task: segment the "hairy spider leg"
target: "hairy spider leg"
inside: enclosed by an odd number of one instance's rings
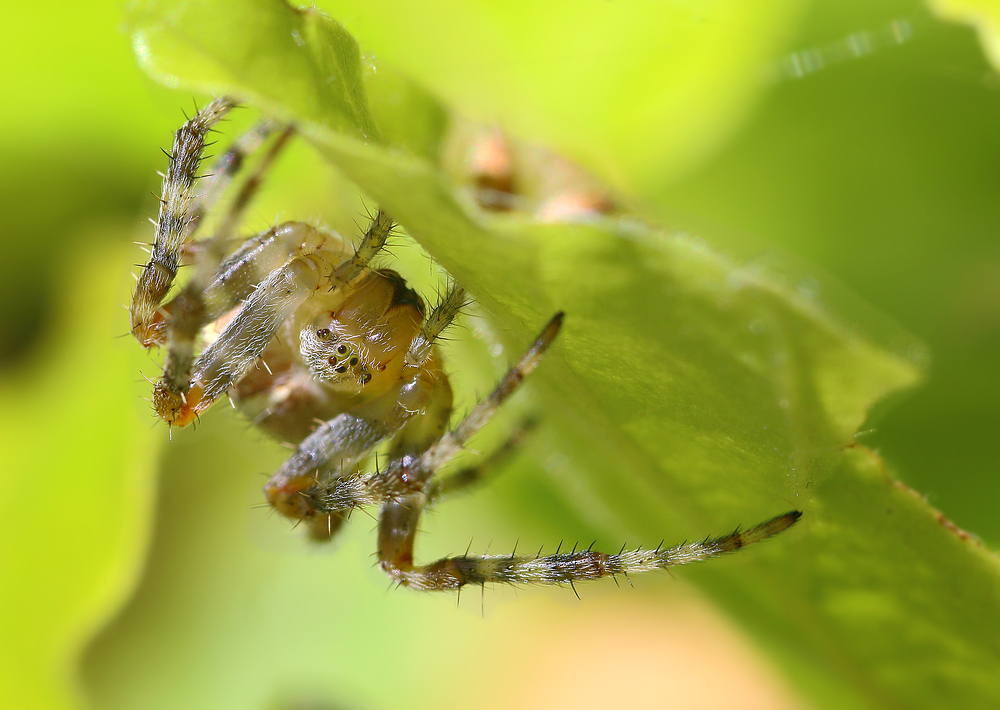
[[[323,249],[335,254],[338,264],[347,259],[352,264],[347,273],[361,272],[366,264],[375,256],[384,244],[393,227],[391,220],[384,212],[379,212],[356,251],[352,252],[332,234],[303,222],[288,222],[250,237],[222,262],[203,290],[203,299],[209,322],[215,321],[243,303],[268,276],[295,255]]]
[[[347,517],[339,511],[317,511],[309,507],[309,498],[298,494],[320,482],[354,471],[376,445],[392,433],[382,422],[368,420],[345,413],[323,423],[298,445],[296,450],[269,479],[264,489],[266,497],[275,510],[285,517],[306,523],[311,538],[320,541],[329,540]]]
[[[548,323],[528,350],[500,381],[492,392],[475,406],[471,412],[452,430],[441,435],[419,456],[403,457],[392,460],[384,471],[341,477],[306,493],[313,499],[310,504],[318,510],[340,510],[400,501],[416,494],[426,496],[429,480],[456,455],[470,438],[489,421],[529,374],[537,367],[543,355],[555,339],[561,327],[564,314],[558,313]]]
[[[586,549],[561,554],[530,556],[505,555],[485,556],[464,555],[444,558],[423,566],[415,565],[413,557],[414,541],[425,497],[419,494],[384,506],[380,515],[378,556],[382,569],[401,585],[420,590],[445,590],[458,589],[467,584],[502,583],[516,585],[558,585],[602,578],[664,569],[720,556],[766,539],[791,527],[801,516],[800,511],[790,511],[742,532],[736,531],[718,538],[683,544],[667,549],[638,549],[612,554]]]
[[[236,105],[230,98],[218,98],[209,103],[177,131],[169,158],[167,171],[164,176],[155,236],[149,260],[143,268],[132,296],[130,312],[131,331],[143,346],[149,347],[163,343],[166,326],[158,310],[177,273],[182,245],[200,219],[193,219],[191,210],[195,197],[193,193],[208,132]]]
[[[534,420],[526,420],[519,425],[508,437],[501,446],[494,450],[485,460],[474,466],[467,466],[445,476],[434,476],[428,482],[424,492],[428,500],[428,507],[447,497],[466,492],[470,488],[478,486],[504,468],[521,444],[527,434],[531,432],[538,423]]]
[[[222,261],[228,251],[226,247],[240,226],[250,204],[262,185],[264,178],[278,157],[285,149],[296,131],[295,126],[279,124],[272,121],[265,124],[261,129],[267,128],[268,132],[279,131],[276,138],[252,171],[248,173],[229,207],[223,220],[209,241],[215,243],[218,256],[214,263],[215,267]],[[205,275],[207,278],[214,269],[210,267]],[[261,134],[265,139],[267,134]]]
[[[431,355],[433,346],[442,333],[454,320],[462,309],[468,302],[467,294],[464,288],[453,282],[438,304],[432,311],[425,320],[418,335],[413,340],[407,352],[407,361],[413,364],[420,364],[426,362]]]
[[[524,422],[512,432],[501,446],[493,451],[486,459],[477,465],[465,467],[442,477],[433,476],[428,482],[424,492],[426,502],[423,509],[429,508],[445,498],[466,492],[470,488],[479,485],[499,471],[504,469],[511,457],[517,450],[527,433],[535,427],[536,422],[530,420]],[[351,513],[347,511],[338,511],[328,514],[341,520]]]
[[[248,204],[259,187],[263,175],[283,149],[294,131],[292,127],[286,127],[272,144],[256,168],[245,180],[225,219],[212,237],[201,242],[195,256],[194,274],[178,295],[167,305],[168,321],[167,353],[161,379],[163,388],[170,392],[184,394],[189,388],[193,363],[196,338],[203,327],[222,315],[225,311],[207,308],[206,288],[215,280],[214,276],[225,259],[230,238],[237,228]]]
[[[348,259],[335,243],[330,249],[323,233],[304,223],[287,223],[277,230],[279,237],[286,233],[291,243],[295,243],[294,235],[304,235],[288,261],[272,271],[254,287],[238,312],[218,337],[198,357],[192,367],[192,377],[185,391],[177,391],[161,379],[154,386],[153,405],[159,416],[168,423],[183,426],[189,423],[248,372],[281,325],[301,305],[322,288],[330,291],[346,287],[364,274],[368,264],[384,245],[393,227],[391,219],[383,212],[379,211],[357,249]],[[254,260],[247,255],[244,263]]]
[[[204,218],[219,201],[241,169],[246,158],[257,151],[274,131],[287,127],[273,119],[268,118],[260,121],[235,139],[227,149],[213,161],[208,174],[199,177],[200,196],[194,198],[189,209],[190,221],[187,238],[193,237]],[[197,243],[187,242],[182,248],[182,259],[186,256],[185,252],[191,249],[197,249]]]
[[[464,288],[452,282],[437,304],[424,320],[419,331],[410,343],[405,356],[406,362],[422,374],[415,385],[425,385],[429,377],[435,384],[427,401],[420,406],[421,413],[415,416],[408,416],[394,436],[389,452],[389,464],[421,454],[445,432],[452,413],[453,396],[449,381],[443,370],[439,352],[435,346],[443,331],[450,326],[467,302],[467,294]],[[417,409],[416,405],[409,404],[410,410]],[[405,395],[400,402],[405,405]]]
[[[347,255],[346,245],[341,247],[333,242],[328,234],[305,223],[297,222],[287,222],[248,238],[218,266],[217,270],[205,287],[201,296],[209,323],[217,320],[241,305],[268,276],[295,255],[321,249],[335,251],[342,256]]]

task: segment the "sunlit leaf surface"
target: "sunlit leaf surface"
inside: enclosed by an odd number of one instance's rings
[[[1000,66],[1000,6],[991,0],[929,0],[929,4],[942,18],[968,24],[975,28],[987,56],[995,67]]]
[[[522,0],[487,3],[455,3],[444,0],[412,4],[378,0],[360,5],[349,0],[326,0],[317,5],[348,27],[369,53],[376,47],[379,60],[405,69],[464,115],[503,126],[515,134],[532,138],[574,157],[618,184],[643,189],[680,176],[714,151],[740,124],[760,95],[759,86],[770,60],[784,50],[789,34],[809,4],[803,0],[762,0],[750,4],[736,0],[685,2],[580,3],[564,0],[538,3]]]

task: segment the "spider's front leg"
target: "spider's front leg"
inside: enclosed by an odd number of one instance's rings
[[[256,168],[245,180],[225,219],[212,236],[194,244],[194,274],[181,291],[164,309],[169,314],[167,348],[167,355],[161,380],[172,391],[186,392],[194,362],[195,342],[202,328],[234,307],[249,294],[237,293],[231,288],[217,289],[221,281],[226,286],[234,285],[234,278],[225,279],[233,270],[226,258],[230,241],[240,222],[247,206],[259,187],[263,176],[287,144],[295,130],[289,125],[280,133]],[[287,258],[288,252],[296,253],[302,249],[299,244],[288,244],[285,249]],[[219,188],[220,178],[216,178],[212,188]],[[200,222],[201,212],[193,214]],[[279,244],[287,240],[287,234],[285,239],[275,239]],[[256,138],[260,133],[256,131],[250,133]],[[270,267],[276,268],[281,262]]]
[[[195,361],[191,381],[178,381],[165,376],[156,382],[153,392],[153,406],[159,416],[170,425],[184,426],[191,422],[248,371],[281,325],[306,299],[327,283],[322,272],[329,262],[324,254],[317,252],[294,257],[260,284],[219,337]]]
[[[313,540],[328,541],[350,511],[335,511],[317,508],[305,492],[317,485],[320,480],[328,481],[354,471],[357,463],[392,432],[383,422],[368,420],[348,414],[342,414],[317,427],[297,448],[295,453],[271,476],[264,488],[265,496],[272,507],[285,518],[306,523]]]
[[[199,356],[193,364],[190,379],[170,379],[167,372],[154,386],[153,405],[159,416],[170,424],[184,426],[192,421],[248,372],[281,325],[312,295],[322,290],[332,291],[347,287],[364,274],[370,261],[384,245],[392,229],[391,219],[380,210],[355,253],[348,258],[321,233],[304,223],[289,223],[277,229],[277,235],[284,238],[273,249],[267,242],[258,254],[252,246],[259,237],[252,238],[232,259],[226,261],[207,291],[217,290],[219,299],[228,305],[235,305],[248,285],[247,275],[265,252],[272,258],[292,248],[292,257],[253,287],[239,311],[222,332]]]
[[[145,347],[162,344],[166,337],[166,319],[161,304],[174,280],[181,262],[182,247],[198,227],[205,213],[219,197],[237,170],[244,156],[266,138],[273,126],[266,124],[253,131],[228,150],[216,164],[205,194],[200,197],[194,193],[207,137],[214,127],[235,105],[234,100],[224,97],[212,101],[181,127],[176,133],[163,182],[159,213],[149,261],[144,266],[133,292],[130,309],[131,332]]]

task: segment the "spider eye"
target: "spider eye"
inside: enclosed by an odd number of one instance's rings
[[[338,364],[338,359],[336,356],[332,356],[328,358],[328,360],[329,364],[335,366]]]
[[[316,335],[322,339],[326,339],[330,337],[331,333],[330,329],[326,328],[322,328],[316,331]]]
[[[371,381],[372,377],[371,373],[366,372],[361,376],[360,380],[362,385],[366,384]]]
[[[337,353],[341,355],[345,355],[348,351],[348,349],[346,345],[342,344],[337,347]]]
[[[358,359],[356,356],[351,358],[348,364],[352,367],[357,365],[358,363]]]
[[[347,370],[347,365],[345,364],[341,364],[341,365],[335,368],[335,372],[342,374],[346,372]]]

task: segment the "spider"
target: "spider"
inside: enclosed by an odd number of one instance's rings
[[[588,548],[549,556],[455,556],[424,565],[414,562],[414,542],[421,513],[440,499],[480,480],[493,463],[516,443],[517,435],[482,465],[440,477],[438,473],[533,371],[558,335],[564,315],[557,313],[493,391],[451,430],[452,392],[436,341],[467,301],[465,289],[452,283],[431,311],[397,272],[371,265],[394,227],[389,215],[379,209],[356,249],[340,234],[302,222],[287,222],[246,238],[233,250],[235,231],[265,172],[295,132],[293,127],[267,118],[236,140],[194,193],[207,136],[236,103],[220,97],[199,110],[177,131],[165,174],[150,258],[137,278],[130,309],[132,333],[144,347],[165,346],[164,373],[154,385],[152,401],[156,414],[171,427],[188,425],[223,395],[268,433],[297,447],[263,489],[269,504],[283,516],[305,524],[312,538],[329,540],[354,508],[379,505],[378,564],[398,584],[422,590],[458,589],[469,583],[560,584],[658,569],[714,557],[773,536],[794,524],[801,514],[794,510],[745,531],[670,548],[638,549],[608,555]],[[264,154],[237,191],[230,209],[210,237],[194,241],[200,223],[238,173],[245,156],[261,149]],[[191,277],[169,302],[166,298],[181,263],[191,264]],[[365,465],[373,448],[388,443],[388,464],[372,471]]]

